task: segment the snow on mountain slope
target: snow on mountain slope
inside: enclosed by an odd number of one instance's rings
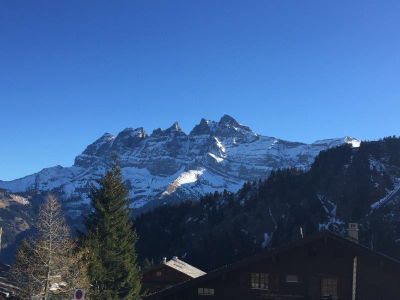
[[[294,167],[305,169],[309,168],[315,157],[320,151],[346,143],[358,148],[360,141],[348,137],[318,141],[312,144],[285,141],[272,137],[258,135],[226,114],[218,122],[202,119],[189,134],[184,133],[176,122],[166,130],[156,129],[149,136],[142,127],[136,129],[128,128],[120,132],[117,136],[107,133],[90,145],[76,158],[73,166],[69,167],[56,166],[10,182],[0,181],[0,187],[13,192],[23,192],[32,190],[57,192],[63,199],[74,199],[75,205],[88,203],[87,192],[91,184],[105,173],[113,156],[117,155],[122,168],[123,176],[129,189],[129,195],[133,207],[142,207],[158,199],[166,201],[170,198],[181,199],[196,199],[208,192],[227,190],[235,191],[246,181],[266,177],[273,169]]]

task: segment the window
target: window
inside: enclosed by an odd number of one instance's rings
[[[324,297],[332,297],[333,299],[337,299],[338,295],[338,283],[336,278],[322,278],[321,281],[321,296]]]
[[[256,289],[268,289],[269,287],[269,275],[265,273],[251,273],[251,288]]]
[[[290,274],[286,275],[286,282],[289,283],[298,283],[299,281],[298,275],[293,274]]]
[[[214,294],[214,289],[210,288],[198,288],[198,295],[203,296],[213,296]]]

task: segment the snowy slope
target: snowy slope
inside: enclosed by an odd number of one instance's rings
[[[225,115],[218,122],[203,120],[188,134],[184,133],[176,122],[166,130],[156,129],[149,136],[143,128],[127,128],[115,136],[107,132],[76,157],[74,166],[68,167],[55,166],[14,181],[0,181],[0,187],[13,192],[23,192],[31,190],[46,191],[55,191],[65,199],[74,199],[75,205],[88,203],[87,192],[90,184],[104,174],[108,167],[112,157],[117,154],[121,165],[124,178],[129,189],[129,194],[133,207],[141,207],[149,204],[155,200],[166,202],[170,199],[196,199],[208,192],[227,190],[236,191],[245,181],[266,177],[273,169],[293,167],[307,169],[320,151],[346,143],[358,148],[360,141],[348,137],[318,141],[312,144],[285,141],[272,137],[262,136],[255,133],[248,127],[240,124],[230,116]]]

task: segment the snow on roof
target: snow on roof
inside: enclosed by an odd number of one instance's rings
[[[164,264],[187,275],[193,278],[196,278],[206,274],[206,273],[183,261],[178,259],[179,258],[175,257],[170,260],[165,262]]]

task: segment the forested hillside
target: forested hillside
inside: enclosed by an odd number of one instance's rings
[[[228,192],[209,194],[197,202],[189,201],[179,205],[167,205],[156,209],[137,218],[135,224],[140,237],[138,252],[142,260],[157,262],[164,256],[177,255],[199,267],[209,270],[259,251],[267,247],[276,247],[291,240],[300,239],[300,229],[306,235],[326,228],[344,234],[348,222],[360,222],[360,242],[377,250],[400,258],[400,248],[398,243],[400,236],[400,138],[390,137],[379,141],[365,142],[358,148],[345,145],[321,152],[308,172],[293,169],[274,171],[269,178],[263,181],[246,183],[236,194]]]

